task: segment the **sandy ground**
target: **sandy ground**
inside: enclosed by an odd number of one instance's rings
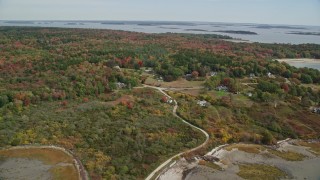
[[[280,62],[285,62],[289,63],[287,62],[296,63],[320,63],[320,60],[318,59],[302,58],[295,58],[291,59],[274,59]]]
[[[281,141],[276,148],[276,150],[281,151],[291,151],[305,155],[307,157],[301,161],[288,161],[281,158],[270,153],[266,150],[261,152],[257,154],[244,152],[237,149],[232,149],[230,152],[224,149],[225,146],[221,146],[214,149],[210,152],[205,155],[207,157],[212,157],[219,158],[220,161],[214,163],[223,168],[222,171],[199,165],[195,163],[188,163],[184,160],[178,161],[173,167],[169,169],[160,176],[159,179],[163,180],[167,179],[172,180],[184,179],[189,180],[221,179],[243,179],[236,174],[239,172],[239,164],[265,164],[275,166],[283,171],[287,173],[289,178],[298,179],[320,179],[320,157],[315,155],[309,151],[308,152],[308,147],[294,145],[292,144],[296,141],[294,140]]]
[[[159,179],[173,180],[178,179],[182,179],[183,177],[183,172],[189,169],[191,169],[197,166],[198,162],[189,163],[183,158],[180,160],[165,173],[159,176]]]
[[[237,43],[253,43],[253,42],[248,40],[234,39],[222,39],[225,41]]]
[[[50,165],[43,164],[41,161],[23,158],[11,158],[1,161],[0,162],[0,179],[4,179],[27,180],[39,179],[43,180],[52,179],[51,174],[48,170],[53,167]]]

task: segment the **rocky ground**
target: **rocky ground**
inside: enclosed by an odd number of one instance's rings
[[[174,180],[182,179],[193,180],[218,179],[267,179],[319,179],[320,177],[320,155],[308,146],[304,146],[300,145],[298,140],[288,140],[280,142],[275,146],[265,146],[246,144],[234,144],[221,147],[210,152],[203,157],[191,160],[181,159],[176,162],[177,163],[159,176],[159,179]],[[319,142],[313,142],[312,145],[318,145],[319,148]]]

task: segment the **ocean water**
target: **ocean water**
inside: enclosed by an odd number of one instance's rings
[[[136,21],[0,21],[0,26],[18,26],[41,27],[79,28],[102,29],[120,30],[150,33],[165,33],[169,32],[174,33],[209,34],[216,34],[227,35],[236,38],[252,42],[269,43],[303,44],[307,43],[320,44],[320,26],[276,25],[240,23],[219,23],[197,22],[170,22]],[[256,35],[250,34],[232,34],[220,31],[246,31],[256,33]],[[313,33],[319,35],[302,35],[301,33]],[[291,34],[293,33],[299,33],[301,34]]]
[[[299,68],[307,67],[310,68],[316,69],[320,71],[320,63],[307,63],[293,62],[286,62],[292,66]]]

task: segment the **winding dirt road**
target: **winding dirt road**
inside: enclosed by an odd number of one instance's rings
[[[207,132],[200,128],[191,124],[179,116],[176,112],[177,112],[178,104],[176,100],[175,100],[170,96],[166,93],[163,91],[172,88],[164,88],[152,86],[146,85],[142,85],[144,86],[140,88],[151,88],[155,89],[159,91],[167,97],[174,100],[175,105],[173,109],[173,115],[178,118],[184,123],[200,131],[206,136],[206,140],[200,145],[194,148],[180,153],[173,156],[166,161],[164,162],[160,165],[151,173],[149,175],[146,179],[146,180],[157,179],[157,177],[154,178],[155,175],[162,169],[170,163],[173,159],[182,155],[182,154],[189,153],[193,151],[195,151],[201,148],[207,144],[209,140],[209,135]],[[183,89],[185,89],[184,87]]]

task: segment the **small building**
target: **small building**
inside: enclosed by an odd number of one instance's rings
[[[268,72],[267,75],[269,78],[275,78],[275,76],[270,72]]]
[[[217,75],[217,72],[210,72],[210,76],[212,77]]]
[[[148,73],[152,73],[154,71],[151,69],[145,69],[145,72]]]
[[[204,100],[198,100],[197,104],[201,106],[202,107],[206,107],[208,104],[208,102]]]
[[[314,107],[312,111],[313,113],[320,114],[320,107]]]
[[[163,77],[161,75],[158,79],[157,77],[157,81],[159,82],[163,82]]]
[[[272,73],[268,72],[267,75],[269,77],[273,76],[272,75]]]
[[[185,76],[185,79],[190,80],[192,79],[192,74],[185,74],[184,78]]]
[[[254,73],[250,73],[249,77],[251,78],[251,79],[256,77]]]
[[[228,91],[228,87],[221,85],[217,87],[216,90],[221,91]]]
[[[116,85],[118,89],[121,89],[126,87],[126,84],[119,82],[117,82]]]
[[[252,97],[254,95],[250,92],[248,92],[247,95],[248,97]]]
[[[119,72],[121,72],[121,70],[120,66],[115,66],[112,68]]]

